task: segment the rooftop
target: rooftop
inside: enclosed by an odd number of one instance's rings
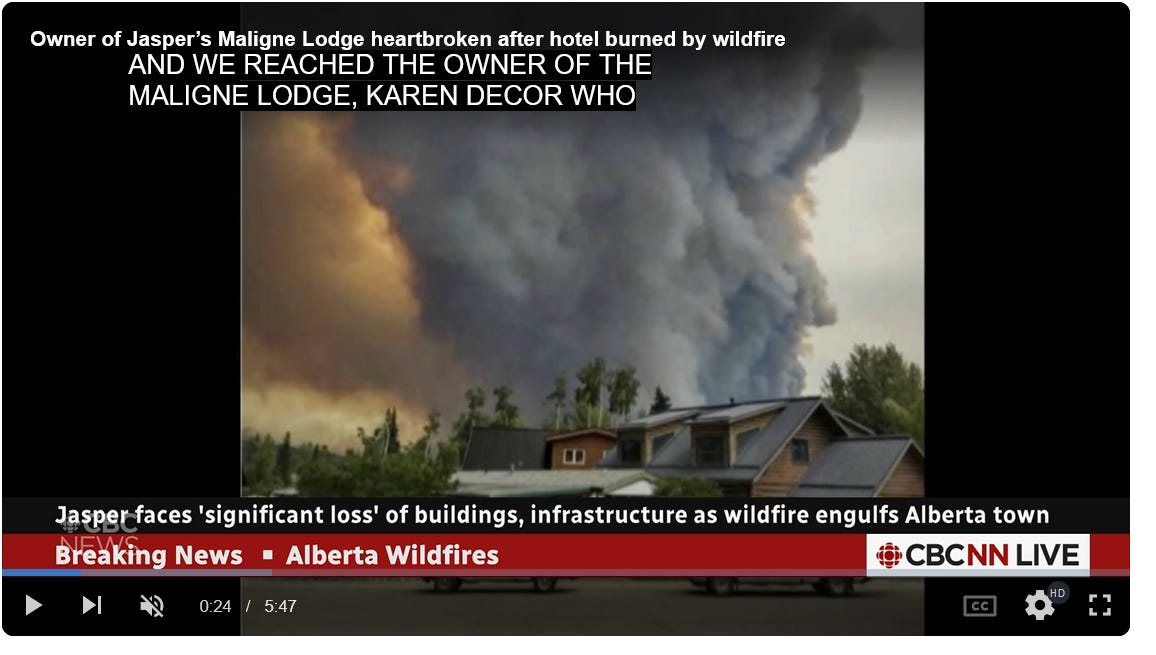
[[[472,431],[462,465],[462,470],[507,470],[511,468],[537,470],[547,468],[545,440],[550,431],[539,429],[513,428],[477,428]]]
[[[719,422],[730,423],[738,421],[783,407],[787,404],[781,401],[745,404],[738,404],[720,409],[711,410],[697,416],[690,421],[694,424],[713,423]]]
[[[608,494],[639,481],[654,481],[655,477],[639,469],[588,469],[584,470],[571,470],[459,471],[454,478],[458,484],[458,495],[499,497],[508,496],[545,496],[576,495],[596,492]]]
[[[699,413],[699,409],[688,408],[688,409],[673,410],[636,419],[620,425],[618,429],[624,429],[641,428],[645,429],[692,417]]]
[[[831,442],[812,464],[792,495],[828,497],[847,496],[873,496],[908,449],[915,446],[909,436],[903,435],[888,435],[884,436],[860,436]]]

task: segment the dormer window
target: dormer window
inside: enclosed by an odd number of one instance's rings
[[[725,466],[725,438],[721,436],[712,436],[710,437],[698,437],[694,439],[695,449],[695,463],[699,466]]]

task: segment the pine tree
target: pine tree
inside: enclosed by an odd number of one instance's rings
[[[670,397],[663,392],[660,386],[656,386],[655,393],[651,404],[650,411],[651,415],[669,411],[672,406]]]

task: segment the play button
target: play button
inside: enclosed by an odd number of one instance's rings
[[[42,604],[30,596],[26,594],[26,601],[25,605],[26,611],[26,616],[30,614],[40,608]]]
[[[82,614],[86,614],[94,608],[95,608],[97,614],[101,614],[101,597],[98,595],[95,603],[86,597],[82,596]]]

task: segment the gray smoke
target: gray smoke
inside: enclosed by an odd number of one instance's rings
[[[529,410],[559,371],[571,376],[594,355],[637,366],[644,385],[643,400],[658,383],[680,403],[797,394],[805,381],[799,357],[807,328],[832,324],[836,317],[820,267],[808,250],[806,175],[819,161],[845,144],[859,117],[861,73],[870,33],[862,23],[845,23],[832,29],[817,29],[806,45],[789,50],[728,50],[656,61],[654,80],[639,84],[639,107],[635,113],[388,113],[359,115],[347,143],[375,202],[387,207],[414,258],[424,326],[449,343],[482,382],[512,384]],[[404,191],[373,185],[372,166],[382,160],[405,163],[413,179]]]

